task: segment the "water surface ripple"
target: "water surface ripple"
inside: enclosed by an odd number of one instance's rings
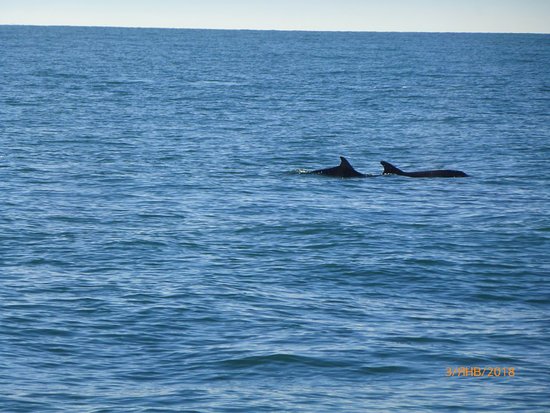
[[[549,411],[550,269],[549,171],[550,147],[550,36],[542,35],[270,32],[0,26],[0,308],[0,410],[8,412],[364,412]],[[472,176],[464,179],[415,179],[393,176],[344,180],[297,173],[338,164],[338,155],[345,155],[359,172],[379,175],[383,159],[408,170],[458,168]],[[514,377],[446,377],[448,367],[513,367]]]

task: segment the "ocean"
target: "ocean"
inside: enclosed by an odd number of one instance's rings
[[[550,403],[550,35],[504,34],[293,32],[0,26],[0,411],[5,412],[489,412],[549,412]],[[382,174],[382,159],[405,170],[456,169],[468,173],[468,178],[422,179]],[[300,173],[337,165],[344,155],[357,170],[376,177],[345,179]]]

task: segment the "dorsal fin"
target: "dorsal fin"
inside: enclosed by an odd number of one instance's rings
[[[391,164],[387,162],[383,161],[380,162],[384,168],[383,174],[386,175],[386,174],[390,174],[403,175],[404,173],[403,171]]]
[[[349,162],[345,157],[341,156],[340,155],[341,162],[339,166],[342,167],[347,168],[345,169],[349,168],[353,169],[353,168]]]
[[[364,177],[365,175],[355,170],[348,160],[342,156],[340,156],[341,162],[338,168],[342,177]]]

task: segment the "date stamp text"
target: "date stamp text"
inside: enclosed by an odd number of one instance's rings
[[[460,367],[447,367],[445,375],[448,377],[514,377],[518,374],[516,368],[512,367],[468,367],[462,366]]]

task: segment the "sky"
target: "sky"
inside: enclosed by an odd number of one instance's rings
[[[0,24],[142,27],[286,30],[437,32],[496,32],[519,33],[550,33],[550,0],[0,0]]]

